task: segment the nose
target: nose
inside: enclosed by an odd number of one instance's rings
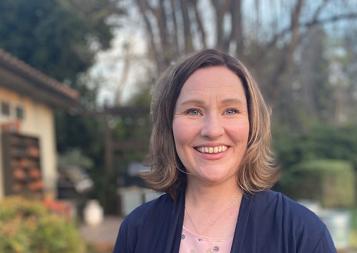
[[[211,139],[215,139],[223,135],[224,133],[224,129],[222,120],[218,114],[216,113],[212,113],[207,115],[204,117],[203,125],[201,131],[201,135],[204,137]]]

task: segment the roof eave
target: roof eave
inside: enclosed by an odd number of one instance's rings
[[[55,80],[49,77],[44,74],[12,56],[0,49],[0,73],[2,77],[0,85],[17,92],[22,95],[31,97],[49,105],[58,108],[71,109],[79,107],[79,93],[66,85]]]

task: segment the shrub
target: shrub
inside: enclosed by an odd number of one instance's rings
[[[320,124],[300,132],[282,127],[275,127],[273,135],[273,141],[274,147],[279,163],[284,169],[289,170],[295,165],[304,161],[318,159],[332,159],[343,160],[351,162],[355,169],[357,169],[357,126],[334,127],[324,124]]]
[[[324,159],[326,160],[312,160],[300,163],[288,172],[290,174],[284,177],[285,179],[282,183],[284,188],[287,190],[288,194],[298,199],[305,199],[318,200],[324,207],[335,208],[351,207],[354,205],[355,195],[355,180],[353,167],[349,162],[341,160]]]
[[[79,234],[74,225],[67,220],[57,215],[51,213],[43,206],[41,202],[15,197],[3,199],[0,204],[0,252],[9,253],[30,253],[34,252],[39,253],[83,253],[85,249],[85,245],[81,239]]]

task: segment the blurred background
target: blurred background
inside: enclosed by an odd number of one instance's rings
[[[149,117],[150,89],[164,69],[179,57],[203,48],[216,48],[236,56],[248,66],[255,76],[272,111],[273,133],[273,145],[281,172],[281,180],[274,188],[299,201],[318,214],[327,225],[340,252],[354,252],[357,247],[357,196],[356,192],[357,144],[357,0],[134,0],[0,0],[0,253],[51,252],[95,253],[111,252],[121,219],[136,206],[159,195],[147,188],[137,174],[148,169],[147,156],[151,122]]]

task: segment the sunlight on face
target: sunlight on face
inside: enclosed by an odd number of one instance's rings
[[[235,176],[239,168],[242,158],[246,151],[249,132],[249,124],[247,104],[243,86],[238,76],[226,67],[222,66],[216,66],[199,69],[192,74],[185,83],[181,91],[176,104],[173,125],[173,132],[176,150],[181,161],[185,167],[189,174],[189,181],[214,184],[235,181]]]

